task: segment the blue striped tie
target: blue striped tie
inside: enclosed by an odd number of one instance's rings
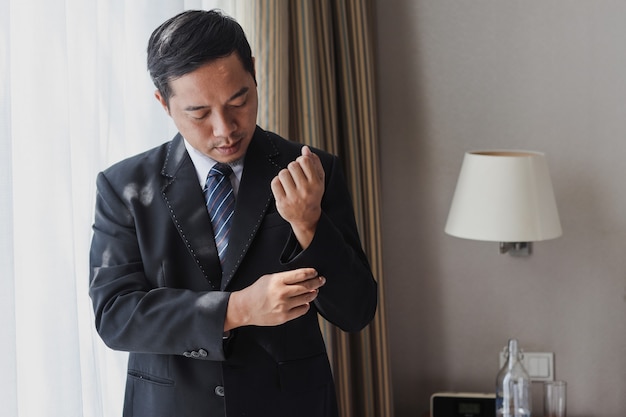
[[[235,204],[235,199],[232,186],[229,177],[232,173],[232,169],[229,165],[221,163],[217,163],[209,172],[204,190],[207,208],[209,213],[213,228],[217,250],[222,264],[228,243],[232,216],[233,216]]]

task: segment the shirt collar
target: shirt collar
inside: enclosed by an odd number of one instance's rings
[[[189,155],[196,170],[200,186],[204,188],[207,176],[210,170],[217,162],[195,148],[183,137],[185,147]],[[243,158],[241,159],[229,164],[232,169],[234,174],[231,179],[235,193],[237,193],[243,170]]]

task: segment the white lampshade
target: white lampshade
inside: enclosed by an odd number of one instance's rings
[[[457,237],[476,240],[504,242],[531,242],[556,238],[561,235],[562,231],[548,168],[544,154],[538,152],[522,151],[473,151],[465,154],[445,228],[447,234]]]

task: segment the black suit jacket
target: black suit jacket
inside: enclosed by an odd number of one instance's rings
[[[323,211],[312,244],[304,252],[300,249],[288,223],[283,220],[276,210],[270,186],[271,179],[299,155],[301,146],[257,127],[245,158],[227,256],[222,270],[217,255],[210,222],[194,167],[179,134],[166,144],[118,163],[99,174],[93,237],[90,255],[90,295],[94,306],[96,327],[104,342],[111,348],[130,352],[124,411],[126,417],[289,416],[335,416],[337,412],[332,375],[318,323],[318,313],[345,331],[359,331],[372,320],[377,305],[377,288],[359,240],[349,193],[336,157],[317,150],[326,174],[326,186],[322,204]],[[300,267],[313,267],[327,279],[312,308],[306,315],[279,326],[269,327],[248,326],[236,329],[224,339],[223,325],[230,292],[247,287],[262,275]]]

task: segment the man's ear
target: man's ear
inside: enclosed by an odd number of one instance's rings
[[[256,66],[255,57],[251,57],[252,61],[252,68],[253,70],[252,75],[255,82],[255,85],[257,85],[256,76]]]
[[[154,94],[156,99],[158,100],[168,115],[170,114],[168,104],[164,97],[163,97],[158,89],[157,89]]]

